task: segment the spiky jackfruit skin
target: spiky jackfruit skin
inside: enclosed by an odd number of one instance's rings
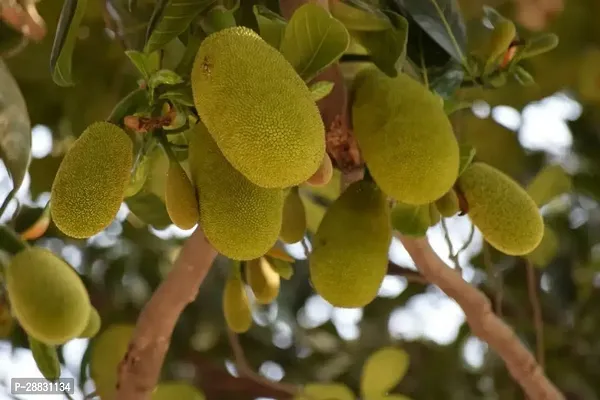
[[[250,260],[264,255],[276,242],[282,226],[283,194],[281,189],[269,189],[257,186],[248,180],[227,161],[204,126],[198,123],[189,143],[189,158],[192,177],[198,190],[201,225],[208,240],[220,253],[232,259],[241,260]]]
[[[307,222],[305,208],[301,198],[297,187],[290,190],[285,199],[284,203],[282,219],[282,225],[280,234],[280,238],[286,243],[295,243],[300,241],[303,239],[306,229]]]
[[[315,236],[313,251],[310,255],[310,278],[315,289],[323,298],[335,306],[349,308],[365,306],[374,299],[387,270],[388,250],[391,239],[390,215],[386,197],[372,181],[358,181],[349,186],[329,208],[320,224]]]
[[[124,198],[124,194],[129,181],[133,162],[133,143],[124,130],[108,122],[95,122],[86,129],[69,150],[61,162],[52,186],[50,207],[52,219],[56,225],[64,234],[76,238],[88,238],[105,229],[112,221],[116,215]]]
[[[15,255],[6,269],[6,286],[12,309],[13,314],[23,328],[31,337],[49,345],[57,345],[62,344],[76,337],[86,326],[91,307],[87,291],[82,281],[72,267],[48,250],[43,248],[31,247],[20,252]]]
[[[276,299],[279,293],[280,285],[280,275],[276,272],[271,264],[263,257],[259,259],[251,260],[246,263],[245,271],[246,281],[252,290],[259,304],[269,304]]]
[[[174,224],[180,228],[186,230],[193,228],[197,223],[199,219],[199,209],[195,189],[185,171],[177,161],[170,161],[169,170],[168,168],[165,192],[165,201],[168,214]]]
[[[450,123],[438,98],[430,92],[422,85],[405,74],[401,73],[395,78],[390,78],[373,66],[362,70],[358,73],[353,85],[353,95],[352,116],[354,132],[363,156],[372,176],[382,190],[397,200],[407,204],[419,205],[435,201],[450,189],[457,178],[459,165],[459,148]]]
[[[205,400],[205,396],[197,389],[193,386],[185,382],[164,382],[157,386],[152,394],[151,400]]]
[[[226,280],[223,296],[223,310],[226,323],[229,328],[236,333],[243,333],[250,329],[252,322],[252,317],[249,300],[245,290],[244,284],[240,278],[232,276]]]
[[[481,232],[485,240],[495,248],[505,254],[518,256],[527,254],[535,249],[541,241],[544,233],[544,226],[542,218],[537,206],[533,200],[519,184],[503,173],[496,169],[483,163],[475,162],[470,165],[459,178],[457,184],[468,205],[468,214],[472,222]]]
[[[84,329],[78,336],[81,338],[89,338],[93,337],[97,334],[100,329],[101,325],[101,319],[99,315],[97,310],[93,307],[91,307],[90,314],[86,325]]]
[[[208,36],[202,43],[195,58],[191,78],[194,102],[199,115],[228,161],[248,179],[257,185],[269,188],[295,186],[305,181],[313,175],[321,163],[325,150],[324,128],[319,111],[307,86],[280,52],[264,41],[258,34],[246,27],[235,27],[222,30]]]
[[[460,211],[458,198],[454,190],[450,190],[435,202],[435,205],[440,214],[444,217],[448,218],[453,216]]]

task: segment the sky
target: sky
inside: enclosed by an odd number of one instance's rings
[[[521,112],[507,106],[492,107],[480,101],[472,106],[474,114],[481,118],[491,118],[513,131],[525,148],[545,151],[552,160],[568,168],[572,137],[565,121],[578,119],[582,107],[565,93],[559,93],[529,105]],[[388,327],[391,337],[402,340],[425,338],[443,345],[454,341],[465,318],[459,306],[435,287],[430,287],[425,293],[415,296],[406,304],[398,307],[389,316]],[[311,296],[297,316],[300,325],[306,328],[314,328],[332,320],[342,340],[354,340],[360,337],[359,323],[362,317],[362,309],[342,309],[333,307],[318,295]],[[6,394],[11,377],[41,377],[29,350],[20,349],[14,352],[8,343],[0,341],[0,400],[12,398]],[[63,367],[63,377],[77,376],[81,359],[87,343],[87,339],[77,339],[66,344],[64,355],[67,364]],[[47,127],[38,125],[32,128],[32,158],[43,158],[52,152],[52,134]],[[463,246],[469,235],[471,225],[467,217],[454,217],[446,220],[454,250]],[[114,223],[105,231],[89,239],[97,245],[108,247],[114,245],[121,230],[121,225],[128,213],[127,207],[123,205]],[[463,350],[464,361],[473,368],[480,368],[485,358],[486,344],[471,336],[465,343]],[[474,269],[468,264],[468,259],[481,250],[482,236],[476,231],[473,240],[459,258],[464,277],[468,282],[478,279]],[[81,269],[81,255],[75,246],[63,246],[61,240],[49,240],[41,244],[57,252],[77,269]],[[442,227],[439,223],[428,231],[427,236],[433,248],[442,259],[451,265]],[[396,298],[406,289],[407,283],[403,277],[387,276],[383,282],[378,295],[382,297]],[[276,321],[272,344],[284,348],[291,346],[293,341],[291,328],[284,322]],[[44,206],[50,197],[47,192],[32,200],[29,191],[30,178],[28,174],[17,197],[23,204]],[[400,265],[415,268],[414,264],[398,240],[393,238],[389,255],[391,260]],[[284,368],[272,361],[266,360],[258,371],[268,378],[277,381],[285,378]],[[172,226],[162,231],[152,230],[158,236],[164,238],[189,236],[193,230],[184,231]],[[0,160],[0,199],[4,199],[11,187],[10,179]],[[300,243],[288,246],[289,253],[298,259],[304,259],[304,252]],[[50,396],[19,396],[20,399],[63,399],[62,395]],[[14,202],[0,222],[6,221],[16,208]],[[228,361],[225,366],[234,374],[236,368]],[[257,324],[269,323],[259,316],[254,318]],[[276,315],[276,303],[271,306],[270,315]],[[93,386],[89,381],[85,391],[91,393]],[[83,400],[83,395],[79,392],[72,397]]]

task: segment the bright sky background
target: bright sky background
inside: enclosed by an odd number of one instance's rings
[[[566,124],[567,120],[577,119],[581,112],[581,106],[565,94],[560,93],[527,106],[522,113],[508,106],[497,106],[492,109],[485,103],[476,103],[472,109],[479,118],[492,118],[515,132],[523,146],[529,149],[546,151],[553,160],[568,165],[572,136]],[[410,340],[424,337],[443,345],[453,342],[464,319],[464,314],[457,304],[434,287],[425,293],[414,297],[404,306],[399,306],[389,316],[388,329],[393,338]],[[353,340],[360,337],[358,325],[362,317],[362,309],[341,309],[333,307],[319,296],[310,297],[298,316],[300,324],[306,328],[319,326],[331,319],[344,340]],[[6,393],[11,377],[41,377],[29,350],[12,351],[8,343],[0,341],[0,400],[11,399]],[[87,340],[79,339],[69,342],[65,347],[66,365],[63,369],[63,377],[72,377],[78,374],[80,362]],[[37,125],[32,130],[32,153],[34,158],[42,158],[50,154],[52,147],[52,135],[48,128]],[[470,224],[467,217],[446,219],[454,249],[461,247],[468,237]],[[105,231],[90,239],[100,246],[112,246],[122,229],[121,224],[128,212],[124,204],[115,222]],[[474,368],[482,366],[486,345],[472,336],[465,344],[463,355],[466,362]],[[59,240],[48,240],[45,244],[63,257],[76,268],[81,268],[81,256],[77,247],[63,247]],[[400,295],[407,285],[404,278],[387,275],[378,294],[383,297],[394,298]],[[468,258],[480,251],[482,242],[481,236],[477,231],[474,240],[460,258],[466,280],[471,281],[477,278],[474,270],[468,264]],[[448,250],[440,224],[429,230],[428,237],[434,249],[449,265]],[[292,345],[292,330],[286,323],[277,321],[273,340],[274,345],[284,348]],[[29,192],[30,178],[28,174],[17,197],[23,204],[44,206],[49,198],[48,192],[32,200]],[[396,263],[414,268],[414,264],[400,243],[394,238],[390,251],[390,258]],[[274,380],[282,380],[285,372],[279,365],[271,361],[265,361],[258,372]],[[8,175],[0,161],[0,200],[5,198],[11,186]],[[163,231],[153,231],[157,236],[166,238],[175,236],[186,237],[191,233],[172,226]],[[299,259],[304,257],[302,246],[297,244],[289,246],[290,254]],[[46,399],[61,399],[63,396],[40,396],[19,396],[19,398],[35,400]],[[8,210],[7,215],[13,214],[15,207],[14,203]],[[266,322],[257,316],[255,322],[261,324]],[[82,393],[77,393],[73,398],[82,399]],[[235,368],[229,363],[228,367],[234,374]],[[93,391],[91,384],[86,392]],[[274,303],[272,311],[277,311]]]

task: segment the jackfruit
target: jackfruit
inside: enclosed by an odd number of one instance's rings
[[[430,203],[428,206],[429,210],[430,222],[430,227],[431,227],[437,224],[441,219],[441,215],[434,203]]]
[[[189,143],[189,161],[193,179],[198,190],[201,225],[208,240],[220,253],[232,259],[241,260],[250,260],[264,255],[276,242],[281,231],[284,197],[281,189],[268,189],[255,185],[229,164],[204,126],[198,123]]]
[[[229,329],[236,333],[242,333],[247,331],[252,326],[252,315],[249,300],[245,288],[245,286],[240,277],[233,274],[227,278],[223,294],[223,306],[224,316]]]
[[[318,169],[306,182],[309,185],[318,187],[327,185],[330,182],[333,175],[333,167],[332,162],[328,154],[326,153],[323,158],[321,164]]]
[[[280,275],[276,272],[271,264],[263,257],[256,259],[246,262],[245,273],[247,283],[253,291],[256,301],[260,304],[269,304],[278,297],[280,286]]]
[[[83,283],[72,267],[48,250],[42,248],[30,247],[16,254],[6,269],[6,286],[12,309],[13,314],[27,333],[35,339],[50,345],[57,345],[62,344],[78,336],[86,326],[91,307],[89,296]]]
[[[390,78],[374,67],[369,67],[358,73],[353,85],[354,89],[354,99],[352,107],[352,117],[355,135],[366,163],[373,178],[384,192],[401,202],[416,205],[428,203],[436,200],[449,190],[455,182],[458,175],[459,161],[459,147],[450,123],[438,98],[422,85],[405,74],[401,73],[395,78]]]
[[[61,162],[52,186],[50,208],[53,221],[60,230],[67,235],[76,238],[88,238],[105,229],[112,221],[120,208],[130,177],[133,161],[133,142],[121,128],[107,122],[95,122],[86,129],[69,150]]]
[[[351,184],[328,209],[316,233],[313,243],[313,250],[309,258],[310,278],[317,293],[334,306],[350,308],[365,306],[374,299],[387,271],[388,253],[391,237],[390,215],[386,197],[373,182],[363,180]]]
[[[93,337],[97,334],[100,329],[101,325],[101,319],[99,315],[97,310],[92,306],[88,320],[86,326],[82,332],[80,333],[78,337],[83,338],[89,338]]]
[[[435,205],[442,216],[448,218],[453,216],[460,211],[458,198],[454,190],[451,190],[439,199],[435,201]]]
[[[391,222],[393,229],[394,229],[404,235],[415,237],[421,237],[425,236],[427,231],[432,224],[429,204],[421,205],[410,205],[398,202],[391,211]]]
[[[205,395],[193,386],[185,382],[165,382],[159,384],[152,393],[151,400],[205,400]]]
[[[111,399],[115,398],[116,386],[118,379],[118,368],[119,364],[124,357],[127,351],[134,332],[134,325],[117,324],[110,326],[96,337],[91,343],[90,366],[90,375],[94,382],[97,394],[103,399]]]
[[[481,232],[485,240],[496,249],[508,255],[524,255],[532,251],[538,246],[542,239],[544,231],[544,224],[537,206],[533,200],[519,184],[500,171],[484,163],[476,162],[470,165],[459,178],[458,186],[468,205],[468,214],[472,222]]]
[[[246,27],[235,27],[222,30],[212,34],[203,41],[197,53],[192,70],[191,78],[194,101],[198,113],[226,159],[249,180],[259,186],[270,188],[295,186],[307,180],[317,171],[325,153],[325,143],[324,128],[319,111],[308,87],[281,53],[262,39],[258,34]]]
[[[293,187],[287,196],[284,203],[283,211],[281,232],[279,236],[284,243],[295,243],[300,241],[303,239],[306,229],[306,214],[304,206],[297,187]]]
[[[198,201],[196,197],[195,189],[184,170],[177,161],[171,160],[167,174],[165,197],[166,206],[169,216],[174,224],[184,230],[192,229],[197,223],[199,218]]]

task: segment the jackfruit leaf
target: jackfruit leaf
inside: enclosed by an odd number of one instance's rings
[[[471,164],[475,156],[476,152],[475,148],[469,144],[465,143],[459,143],[459,176],[464,172],[467,167]]]
[[[145,81],[148,81],[153,74],[159,70],[160,66],[160,57],[159,52],[145,53],[134,50],[129,50],[124,52],[139,72]]]
[[[287,23],[287,21],[278,14],[273,12],[263,5],[253,5],[253,12],[258,24],[260,35],[264,40],[275,48],[279,49],[283,40],[284,35]]]
[[[161,199],[154,193],[143,190],[135,195],[126,199],[125,202],[132,213],[145,223],[152,226],[157,229],[164,229],[172,224],[165,205]]]
[[[554,198],[572,190],[572,179],[564,170],[560,165],[550,165],[543,167],[528,185],[527,190],[528,193],[538,206],[542,206]]]
[[[500,22],[507,20],[508,19],[501,14],[494,8],[489,6],[483,6],[484,17],[490,22],[493,27],[497,26]]]
[[[4,63],[0,58],[0,158],[3,162],[12,180],[12,189],[4,201],[0,210],[0,216],[6,207],[20,188],[30,164],[31,158],[31,124],[24,98],[16,81]]]
[[[148,39],[144,48],[145,53],[149,53],[161,49],[170,41],[186,30],[194,19],[203,11],[217,0],[198,0],[194,1],[186,0],[169,0],[156,17],[157,22],[148,35]]]
[[[130,181],[125,191],[125,197],[131,197],[138,193],[143,187],[146,182],[150,170],[151,162],[150,163],[151,158],[146,154],[141,151],[137,158],[134,167],[132,175],[131,173]]]
[[[537,56],[552,50],[559,45],[559,38],[556,34],[550,33],[544,33],[539,35],[535,36],[527,41],[520,52],[514,57],[520,60],[525,59]]]
[[[58,357],[56,347],[47,345],[29,336],[28,335],[29,346],[38,368],[42,374],[47,380],[54,381],[60,377],[61,367]]]
[[[320,81],[310,85],[310,89],[313,100],[316,102],[324,98],[331,93],[335,83],[328,81]]]
[[[361,378],[361,391],[364,398],[369,398],[386,393],[395,387],[401,380],[407,372],[409,364],[409,356],[404,350],[393,347],[385,347],[376,351],[368,358],[363,367]]]
[[[343,0],[341,1],[330,1],[329,6],[330,11],[333,16],[344,24],[348,30],[361,31],[382,31],[390,28],[390,22],[387,16],[382,12],[371,5],[359,0]]]
[[[391,223],[393,228],[404,235],[416,237],[424,237],[430,225],[431,220],[430,215],[429,204],[421,205],[410,205],[398,202],[391,211]]]
[[[183,80],[176,72],[169,70],[163,69],[158,71],[157,71],[149,78],[148,83],[149,89],[153,90],[161,85],[168,85],[172,86],[183,82]]]
[[[451,60],[450,63],[443,68],[441,73],[435,69],[428,69],[427,71],[430,83],[430,89],[445,99],[452,97],[463,81],[464,76],[464,72],[461,66],[457,63]]]
[[[354,400],[355,397],[351,390],[345,385],[336,383],[326,384],[312,383],[304,386],[300,393],[294,397],[294,400]]]
[[[467,101],[454,98],[451,97],[444,100],[444,110],[447,115],[451,115],[455,112],[471,107],[473,103],[472,101]]]
[[[270,249],[266,254],[268,256],[281,260],[289,262],[294,262],[294,258],[290,256],[287,252],[277,245],[276,245]]]
[[[307,82],[313,78],[321,71],[339,59],[349,46],[350,38],[348,32],[342,23],[334,18],[322,7],[313,3],[306,3],[295,11],[286,27],[281,48],[281,52],[294,67],[299,75]]]
[[[106,121],[117,125],[121,125],[125,116],[135,114],[140,109],[147,106],[149,102],[147,90],[138,87],[121,99],[113,109]]]
[[[159,99],[169,100],[171,102],[179,104],[183,106],[193,107],[194,105],[192,92],[190,85],[181,87],[170,89],[166,91],[159,96]]]
[[[72,57],[80,24],[85,14],[87,4],[87,0],[65,0],[62,8],[55,35],[50,57],[50,68],[53,80],[58,86],[66,87],[75,85],[72,74]]]
[[[517,81],[523,86],[529,86],[535,84],[535,80],[531,74],[521,66],[517,65],[514,70],[514,76]]]
[[[545,223],[543,238],[538,247],[524,257],[528,260],[535,266],[539,268],[543,268],[549,265],[551,261],[555,258],[558,252],[559,244],[559,240],[556,232],[549,226]]]
[[[183,76],[189,76],[196,55],[199,47],[205,36],[205,35],[200,29],[196,32],[192,33],[190,32],[187,38],[186,48],[182,57],[178,65],[174,71]]]
[[[22,207],[15,221],[15,228],[20,234],[21,240],[33,240],[37,239],[43,235],[49,227],[51,219],[49,204],[48,202],[45,208],[28,208]]]
[[[379,69],[390,77],[395,77],[405,61],[408,36],[408,22],[402,15],[389,11],[386,13],[388,17],[388,28],[384,30],[372,31],[353,31],[352,34],[361,45],[367,49],[372,60]]]
[[[267,259],[275,271],[279,274],[281,278],[288,280],[292,277],[294,271],[292,265],[288,262],[280,259],[269,257]]]

